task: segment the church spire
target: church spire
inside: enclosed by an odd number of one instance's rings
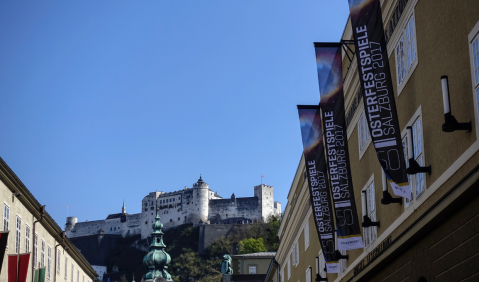
[[[123,200],[122,213],[125,214],[126,212],[125,202],[123,198]]]

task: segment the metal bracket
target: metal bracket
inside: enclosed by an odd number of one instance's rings
[[[354,40],[341,40],[342,47],[350,62],[350,64],[347,69],[346,73],[344,77],[347,77],[348,74],[350,69],[350,66],[354,57],[355,53],[349,46],[350,45],[354,45]],[[351,58],[350,56],[348,52],[348,50],[351,54]]]

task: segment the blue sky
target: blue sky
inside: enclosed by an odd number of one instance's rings
[[[76,1],[20,1],[0,1],[0,112],[1,124],[0,155],[63,228],[69,205],[69,215],[78,217],[80,221],[103,219],[110,213],[118,213],[125,198],[128,213],[140,213],[142,197],[153,191],[174,191],[193,186],[201,173],[212,189],[224,197],[230,197],[233,192],[239,197],[253,196],[253,186],[259,184],[263,173],[263,183],[275,186],[275,199],[286,205],[286,198],[302,153],[301,136],[296,104],[318,104],[319,94],[313,41],[339,41],[349,13],[348,1],[303,0],[299,1],[192,1],[126,1],[122,0]]]

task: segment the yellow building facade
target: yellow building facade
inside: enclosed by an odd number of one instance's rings
[[[474,0],[381,0],[381,4],[397,110],[405,152],[410,137],[413,142],[413,156],[405,156],[406,160],[412,157],[422,166],[431,166],[431,174],[421,173],[409,176],[412,201],[402,199],[400,204],[382,205],[383,189],[387,184],[367,128],[355,56],[351,60],[343,53],[343,72],[348,141],[352,178],[358,215],[361,220],[365,215],[380,223],[379,227],[362,228],[365,248],[343,252],[350,258],[340,261],[341,272],[337,274],[326,274],[323,269],[317,270],[331,281],[479,281],[479,246],[476,242],[479,234],[479,66],[479,3]],[[320,258],[324,267],[321,250],[313,219],[303,156],[297,168],[288,196],[288,201],[278,233],[281,242],[275,258],[277,263],[270,271],[265,281],[271,281],[272,274],[279,273],[278,282],[314,281],[316,277],[316,257]],[[444,132],[441,126],[445,123],[441,78],[444,74],[448,76],[450,96],[451,113],[461,123],[471,122],[472,131]],[[351,23],[349,19],[341,39],[352,40]],[[407,132],[406,127],[411,127],[412,134]]]

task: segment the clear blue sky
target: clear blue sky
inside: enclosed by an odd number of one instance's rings
[[[212,189],[224,197],[230,197],[233,192],[239,197],[253,196],[253,186],[259,184],[263,173],[263,183],[275,186],[275,199],[286,205],[286,198],[302,153],[302,145],[296,104],[318,104],[319,96],[313,41],[339,41],[349,13],[347,0],[257,1],[194,0],[176,1],[159,0],[149,1],[102,0],[92,1],[19,1],[0,1],[0,113],[1,123],[0,155],[63,228],[68,206],[70,216],[77,216],[80,221],[103,219],[110,213],[118,213],[125,198],[128,213],[140,213],[142,198],[152,191],[173,191],[192,186],[201,173]]]

